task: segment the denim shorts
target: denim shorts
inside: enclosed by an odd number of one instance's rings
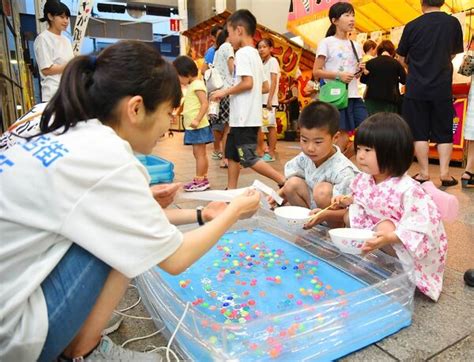
[[[184,140],[184,144],[186,145],[201,144],[206,144],[214,142],[214,137],[210,126],[207,126],[202,128],[196,129],[185,130]]]
[[[56,359],[70,343],[78,332],[90,313],[100,293],[111,270],[109,266],[76,244],[73,244],[55,268],[43,282],[41,286],[47,304],[48,320],[48,330],[47,337],[38,361],[51,361]]]
[[[354,130],[360,126],[360,125],[368,116],[367,110],[363,100],[360,98],[349,98],[348,107],[340,110],[340,122],[339,129],[350,132]]]

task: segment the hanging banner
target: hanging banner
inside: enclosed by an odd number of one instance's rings
[[[334,4],[342,0],[325,0],[321,1],[311,0],[291,0],[289,13],[288,18],[289,21],[300,19],[303,17],[317,13],[330,8]]]
[[[367,33],[358,33],[356,37],[356,41],[360,44],[362,45],[367,41],[368,35]]]
[[[370,39],[377,43],[378,44],[383,40],[382,37],[382,31],[374,31],[370,33]]]
[[[89,20],[91,16],[92,8],[94,0],[80,0],[78,4],[78,14],[76,20],[73,33],[73,51],[74,55],[79,55],[81,47],[86,31]]]

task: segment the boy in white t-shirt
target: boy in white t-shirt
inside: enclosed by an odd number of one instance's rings
[[[234,86],[227,89],[215,91],[211,96],[210,100],[218,100],[230,94],[230,115],[229,119],[230,131],[226,142],[225,155],[229,160],[228,173],[228,188],[233,189],[237,187],[240,170],[240,165],[251,168],[261,174],[275,181],[281,187],[285,180],[284,176],[259,158],[256,153],[258,131],[262,124],[262,93],[268,93],[268,81],[264,81],[263,65],[257,50],[254,46],[253,36],[256,30],[256,18],[250,11],[242,9],[233,13],[227,20],[227,27],[229,34],[229,40],[235,49],[239,49],[235,55]]]

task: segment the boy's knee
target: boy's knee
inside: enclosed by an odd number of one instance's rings
[[[286,180],[284,185],[282,188],[282,192],[285,194],[292,193],[296,193],[299,189],[300,191],[301,187],[305,185],[305,181],[302,179],[298,177],[294,176]]]
[[[320,182],[314,187],[313,192],[313,196],[316,203],[318,207],[324,207],[329,206],[330,203],[332,198],[333,192],[333,186],[331,183],[327,182]]]

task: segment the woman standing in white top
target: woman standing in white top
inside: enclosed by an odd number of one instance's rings
[[[34,50],[41,77],[41,84],[42,102],[49,101],[55,93],[59,86],[60,79],[66,65],[73,56],[72,46],[70,42],[61,32],[66,30],[69,25],[70,11],[68,7],[60,1],[52,0],[48,0],[44,7],[44,15],[40,22],[48,21],[48,29],[39,34],[34,43]]]

